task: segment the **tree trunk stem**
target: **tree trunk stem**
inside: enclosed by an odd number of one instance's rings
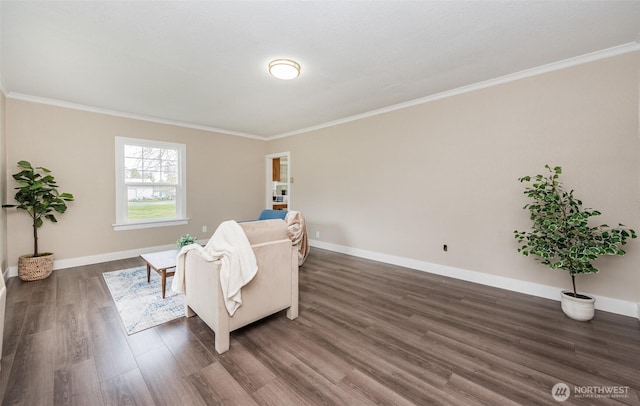
[[[38,255],[38,240],[37,229],[36,218],[34,214],[33,230],[34,242],[34,257],[37,257]]]

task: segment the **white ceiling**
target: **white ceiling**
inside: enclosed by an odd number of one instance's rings
[[[39,99],[73,104],[260,137],[272,137],[300,131],[536,67],[623,45],[638,46],[640,27],[640,1],[234,1],[166,1],[162,2],[104,1],[43,1],[1,1],[0,73],[8,97]],[[268,76],[267,62],[280,57],[296,59],[302,66],[302,75],[294,81],[281,81]]]

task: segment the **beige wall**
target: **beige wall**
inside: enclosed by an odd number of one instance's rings
[[[232,218],[240,220],[256,218],[264,204],[264,158],[266,145],[263,141],[58,107],[8,98],[6,102],[7,161],[8,177],[17,171],[16,161],[23,160],[51,169],[60,187],[60,191],[74,193],[75,201],[70,203],[67,213],[60,215],[58,224],[47,222],[39,231],[39,246],[42,251],[54,252],[58,260],[76,258],[171,244],[181,235],[188,232],[199,238],[208,237],[221,221]],[[187,145],[187,214],[191,219],[188,225],[123,231],[114,231],[112,225],[115,221],[115,195],[114,136],[121,136],[183,143]],[[16,265],[18,256],[32,252],[32,237],[29,218],[25,213],[13,210],[8,212],[8,257],[10,265]],[[208,225],[208,233],[200,232],[203,225]],[[11,179],[8,186],[11,192],[15,185]]]
[[[5,111],[6,99],[4,93],[0,91],[0,202],[4,203],[8,201],[6,183],[6,150]],[[5,208],[0,211],[0,270],[3,274],[7,272],[8,265],[7,246],[7,214]]]
[[[569,287],[569,278],[563,272],[549,270],[518,254],[512,230],[529,226],[519,176],[540,173],[545,163],[564,166],[564,180],[587,205],[604,211],[603,221],[613,223],[620,221],[640,231],[640,129],[639,125],[640,53],[636,52],[556,71],[296,136],[265,142],[243,138],[3,98],[1,141],[6,138],[5,174],[1,178],[12,199],[14,163],[22,159],[52,169],[63,191],[74,193],[76,198],[58,224],[47,223],[40,231],[40,248],[54,252],[61,260],[170,244],[186,231],[205,239],[223,219],[253,219],[264,205],[265,153],[291,151],[291,164],[293,208],[304,211],[312,239],[318,230],[324,242],[552,286]],[[189,226],[114,232],[114,136],[136,137],[187,143]],[[582,291],[640,303],[640,243],[633,241],[627,257],[601,260],[601,274],[581,277],[577,286]],[[8,247],[1,261],[15,266],[17,256],[32,251],[31,227],[25,214],[9,210],[7,219]],[[199,231],[204,224],[210,228],[207,234]],[[443,253],[442,244],[448,244],[449,252]]]
[[[602,221],[611,223],[622,222],[640,231],[640,186],[639,87],[640,53],[636,52],[531,77],[304,134],[270,141],[267,152],[291,151],[294,208],[305,212],[311,238],[320,230],[320,241],[474,271],[566,288],[570,288],[570,278],[563,272],[550,270],[517,253],[512,230],[528,226],[528,213],[522,209],[525,199],[518,176],[539,174],[546,163],[564,167],[564,180],[587,205],[603,211]],[[600,260],[601,274],[579,277],[578,290],[640,303],[640,244],[636,239],[629,247],[627,257]],[[443,252],[442,244],[449,244],[448,252]]]

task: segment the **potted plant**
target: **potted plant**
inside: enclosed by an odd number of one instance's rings
[[[34,247],[33,254],[20,256],[18,263],[18,275],[22,280],[29,281],[43,279],[49,276],[53,269],[53,253],[40,253],[38,247],[38,228],[44,224],[44,219],[57,222],[54,213],[64,213],[67,209],[66,202],[74,199],[73,195],[68,193],[58,193],[58,186],[54,178],[50,173],[51,171],[43,167],[33,167],[28,161],[19,161],[17,165],[21,168],[20,172],[12,175],[19,185],[16,189],[15,200],[20,204],[16,205],[3,205],[3,207],[16,207],[27,212],[32,220]]]
[[[182,235],[176,242],[176,244],[180,249],[184,246],[197,243],[197,239],[193,236],[189,234],[184,234],[186,235]]]
[[[553,269],[563,269],[571,276],[573,291],[561,291],[561,306],[566,315],[576,320],[586,321],[593,318],[595,299],[587,295],[579,294],[576,289],[575,275],[599,272],[592,262],[601,256],[612,255],[622,256],[626,252],[619,247],[626,244],[629,238],[636,238],[636,232],[620,224],[616,228],[605,225],[591,226],[588,220],[601,214],[598,210],[583,208],[582,201],[574,197],[573,190],[567,193],[559,179],[562,169],[545,165],[550,174],[532,177],[526,176],[519,178],[519,182],[534,182],[531,186],[526,187],[523,193],[533,201],[525,205],[523,209],[528,209],[533,223],[530,231],[514,231],[515,237],[520,245],[517,251],[526,256],[533,255],[537,260]]]

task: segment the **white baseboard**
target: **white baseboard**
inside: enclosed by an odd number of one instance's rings
[[[386,254],[334,244],[316,240],[309,240],[310,246],[381,262],[413,269],[421,271],[494,287],[559,301],[562,288],[525,281],[442,265]],[[603,296],[593,295],[597,298],[595,305],[596,309],[631,317],[637,317],[640,321],[640,304],[623,300]]]
[[[68,259],[54,260],[54,270],[56,270],[105,262],[122,259],[130,258],[138,256],[142,254],[165,250],[176,249],[174,244],[160,246],[140,248],[124,251],[114,252],[89,256]],[[7,272],[5,278],[18,276],[18,271],[17,266],[10,266]]]
[[[480,284],[559,301],[560,293],[562,288],[468,270],[392,255],[314,240],[308,240],[311,246],[358,257],[458,279]],[[139,256],[141,254],[176,248],[173,244],[159,246],[140,248],[129,250],[68,259],[54,260],[54,270],[105,262]],[[640,304],[628,301],[602,296],[594,295],[596,299],[596,309],[640,319]],[[3,274],[5,280],[18,275],[17,266],[11,266]]]

